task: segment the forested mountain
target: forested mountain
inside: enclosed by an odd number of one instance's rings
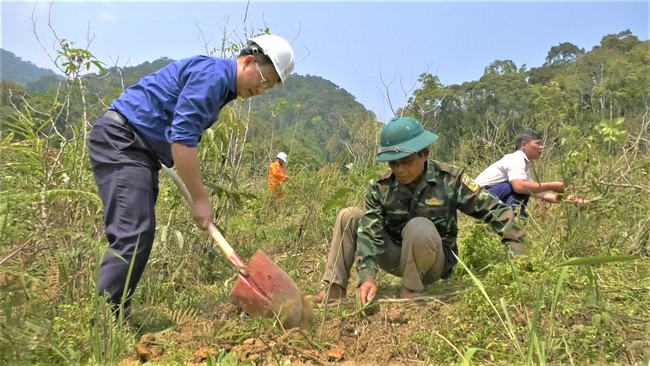
[[[301,151],[301,162],[314,168],[335,160],[337,155],[344,149],[342,143],[350,138],[350,124],[355,124],[360,120],[375,120],[374,114],[357,101],[353,95],[330,81],[317,76],[293,74],[288,78],[284,87],[279,87],[260,97],[252,98],[244,103],[250,103],[250,109],[247,140],[251,148],[247,150],[254,164],[262,164],[281,150],[289,152]],[[105,75],[98,78],[94,76],[90,78],[90,87],[104,97],[107,103],[121,93],[122,85],[127,86],[136,82],[143,76],[157,70],[174,60],[162,58],[151,62],[147,62],[133,67],[115,68],[108,69]]]
[[[465,82],[461,85],[442,85],[436,75],[422,74],[420,78],[421,87],[414,92],[403,112],[418,118],[442,137],[435,146],[438,155],[445,159],[471,163],[484,157],[514,150],[514,136],[523,129],[536,129],[548,137],[548,147],[564,144],[571,146],[586,136],[599,137],[591,142],[610,144],[628,133],[639,134],[645,125],[650,97],[650,42],[640,40],[629,31],[604,36],[600,43],[587,52],[568,42],[562,43],[551,48],[543,65],[529,70],[507,59],[494,61],[485,68],[483,76],[478,80]],[[646,143],[643,148],[650,148]]]
[[[357,101],[353,95],[337,85],[319,76],[293,74],[288,78],[284,87],[279,87],[264,95],[250,100],[251,110],[248,140],[261,149],[268,149],[268,155],[274,155],[270,149],[279,150],[306,149],[310,156],[309,163],[319,165],[333,161],[338,153],[342,151],[341,141],[349,139],[349,129],[342,125],[361,119],[375,119],[374,114]],[[134,67],[114,68],[107,70],[107,76],[93,81],[91,85],[94,90],[99,90],[100,95],[114,97],[121,93],[121,85],[127,86],[136,82],[143,76],[157,70],[174,60],[162,58],[151,62],[147,62]]]
[[[287,81],[285,88],[279,88],[260,98],[251,99],[256,118],[249,135],[252,143],[263,146],[273,137],[277,143],[274,150],[289,150],[304,149],[311,152],[313,164],[319,165],[336,160],[338,154],[343,151],[343,144],[352,138],[351,134],[361,124],[367,121],[375,121],[376,117],[355,99],[350,93],[327,80],[317,76],[292,75]]]
[[[350,131],[355,129],[353,125],[370,120],[375,122],[375,116],[356,100],[350,93],[331,82],[318,76],[305,76],[293,74],[289,77],[284,87],[276,88],[264,96],[251,99],[247,139],[253,150],[248,149],[247,153],[252,160],[253,165],[263,165],[280,150],[299,152],[301,164],[314,168],[335,160],[338,155],[343,152],[344,142],[350,138]],[[86,103],[94,113],[98,114],[127,87],[135,83],[142,77],[163,67],[174,60],[167,58],[162,58],[157,60],[130,67],[113,67],[105,69],[102,73],[90,74],[83,77],[86,82],[87,90],[93,91],[85,97]],[[52,96],[59,85],[59,81],[47,76],[25,86],[9,83],[2,84],[5,90],[11,89],[15,105],[22,105],[21,94],[38,106],[40,101]],[[81,117],[82,110],[74,102],[68,115]],[[3,114],[8,114],[12,110],[4,100],[0,107],[4,106]],[[18,60],[19,65],[24,68],[32,64]],[[35,84],[39,85],[38,89],[29,88]]]
[[[459,85],[443,85],[436,75],[421,74],[420,84],[400,113],[418,118],[441,137],[434,149],[439,159],[468,163],[509,149],[515,134],[522,129],[537,129],[553,141],[561,138],[587,136],[599,127],[604,131],[637,131],[650,94],[650,53],[648,41],[641,41],[629,31],[604,36],[600,43],[587,52],[568,41],[552,47],[542,65],[531,69],[507,59],[497,60],[486,66],[482,78]],[[367,110],[346,90],[319,76],[291,75],[284,88],[277,88],[265,95],[246,102],[246,136],[248,161],[259,165],[279,151],[298,152],[303,166],[318,167],[335,160],[343,164],[353,158],[349,143],[371,125],[379,125],[373,113]],[[101,73],[84,76],[87,94],[84,99],[91,118],[102,111],[126,87],[134,83],[141,77],[162,67],[173,60],[162,58],[131,67],[109,67]],[[3,81],[3,88],[12,90],[14,105],[21,105],[19,96],[25,94],[39,111],[50,108],[46,100],[54,97],[58,82],[47,76],[29,84],[40,86],[37,90]],[[81,96],[74,94],[66,119],[81,118]],[[18,62],[13,69],[36,67],[4,51],[12,56],[11,60]],[[8,93],[3,93],[2,116],[11,113],[7,99]],[[617,127],[612,125],[617,117],[625,117],[625,122]],[[368,143],[377,142],[368,134]]]
[[[37,84],[33,88],[29,88],[29,84],[37,81],[42,78],[56,80],[62,78],[51,70],[38,67],[30,62],[22,60],[22,59],[11,52],[0,48],[0,75],[2,81],[10,81],[26,87],[31,90],[39,90],[43,91],[43,89],[38,89]]]

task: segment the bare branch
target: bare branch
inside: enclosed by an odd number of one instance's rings
[[[381,83],[385,91],[385,95],[383,94],[381,90],[380,91],[387,101],[390,109],[394,116],[395,115],[397,114],[396,111],[393,106],[390,94],[389,88],[395,80],[397,77],[397,73],[393,78],[388,84],[384,81],[382,71],[380,66],[379,68],[379,75]]]
[[[628,184],[624,184],[607,182],[599,181],[598,183],[605,186],[609,186],[625,188],[633,188],[641,190],[646,192],[650,192],[650,188],[649,190],[648,187],[640,186],[642,185]]]
[[[212,42],[213,38],[211,38],[208,40],[206,39],[201,27],[200,26],[197,21],[195,24],[199,32],[199,34],[197,37],[202,44],[203,44],[206,54],[210,55],[214,53],[214,51],[209,50],[208,45]],[[224,41],[222,39],[222,50],[224,49],[225,45]],[[229,17],[226,17],[225,22],[227,27]],[[225,28],[221,28],[224,29],[224,34],[225,32]]]

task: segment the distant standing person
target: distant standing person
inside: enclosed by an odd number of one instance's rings
[[[283,152],[277,153],[276,160],[269,167],[269,175],[268,179],[269,183],[269,192],[272,198],[280,198],[284,196],[284,193],[282,185],[288,180],[284,167],[287,160],[287,154]]]
[[[155,230],[155,207],[159,190],[159,171],[162,164],[170,167],[174,165],[192,197],[192,214],[199,228],[206,230],[213,220],[214,214],[202,177],[197,151],[197,146],[203,133],[218,120],[220,112],[225,105],[238,97],[247,98],[262,94],[279,84],[283,84],[294,68],[294,53],[289,43],[281,37],[273,35],[262,35],[249,40],[236,59],[225,59],[208,56],[196,56],[174,62],[147,76],[125,90],[96,122],[92,130],[89,143],[91,164],[103,205],[105,230],[109,245],[100,267],[99,276],[99,291],[101,295],[108,295],[118,317],[122,313],[125,319],[130,315],[132,296],[148,261],[153,246]]]
[[[515,211],[523,217],[528,217],[526,209],[530,195],[545,201],[555,203],[560,201],[565,190],[565,185],[562,181],[542,182],[534,182],[530,174],[532,162],[540,158],[543,152],[544,146],[541,135],[534,131],[526,131],[519,134],[516,138],[516,151],[506,155],[480,173],[476,180],[480,186],[496,196],[502,201],[512,206]],[[570,194],[566,199],[581,204],[588,202],[581,197]]]

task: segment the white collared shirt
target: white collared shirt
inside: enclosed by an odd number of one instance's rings
[[[490,187],[498,184],[515,180],[525,180],[532,181],[530,173],[530,162],[526,155],[521,150],[517,150],[516,152],[508,154],[498,161],[494,163],[484,170],[475,180],[481,187],[490,186]]]

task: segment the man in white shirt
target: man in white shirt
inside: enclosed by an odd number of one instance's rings
[[[533,181],[530,174],[531,162],[540,158],[544,147],[541,135],[533,131],[527,131],[519,134],[516,138],[516,151],[507,155],[484,170],[476,179],[477,183],[504,202],[512,206],[515,212],[527,218],[526,206],[531,195],[548,202],[559,202],[565,189],[564,183],[560,181],[546,182],[537,182]],[[583,198],[576,196],[568,196],[568,200],[581,204],[586,202]]]

